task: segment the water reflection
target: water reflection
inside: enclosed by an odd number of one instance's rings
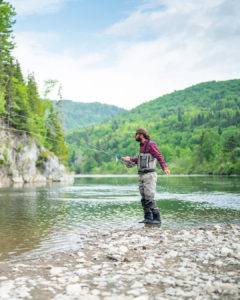
[[[137,176],[127,178],[76,178],[74,185],[68,186],[56,184],[45,186],[29,186],[22,188],[0,188],[0,260],[6,259],[24,253],[28,255],[41,253],[53,249],[59,249],[71,247],[77,247],[77,243],[81,241],[81,233],[92,229],[114,228],[118,227],[125,228],[132,225],[143,226],[137,223],[142,218],[142,211],[137,184]],[[180,228],[199,226],[212,223],[233,223],[240,224],[240,183],[239,178],[217,177],[160,177],[158,181],[156,197],[163,221],[163,228],[171,227]]]

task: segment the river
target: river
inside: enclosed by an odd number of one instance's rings
[[[128,228],[132,226],[140,227],[145,225],[137,224],[143,217],[137,183],[137,176],[88,176],[76,178],[73,185],[58,184],[40,185],[27,185],[23,187],[0,188],[0,260],[17,259],[23,259],[44,254],[54,250],[73,249],[81,246],[82,235],[91,230],[101,230],[119,228]],[[159,176],[157,186],[156,199],[162,216],[162,228],[182,228],[197,227],[215,223],[232,223],[240,225],[240,177],[212,176]]]

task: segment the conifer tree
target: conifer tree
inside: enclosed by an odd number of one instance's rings
[[[9,108],[10,104],[8,101],[11,101],[11,73],[12,61],[11,52],[14,47],[12,31],[12,27],[15,22],[14,18],[15,14],[15,11],[12,5],[5,1],[1,0],[0,1],[0,58],[0,102],[1,100],[0,107],[0,114],[6,113],[7,108]],[[3,94],[6,95],[6,91],[10,91],[9,97],[4,96],[3,98]]]
[[[27,125],[27,120],[30,116],[30,109],[28,100],[27,87],[25,84],[23,76],[21,70],[20,65],[17,60],[13,66],[13,76],[11,77],[12,99],[12,104],[10,108],[11,125],[14,127],[27,130],[28,131],[29,129]]]
[[[43,103],[39,95],[37,86],[34,75],[33,73],[32,73],[28,75],[27,82],[27,89],[28,99],[30,107],[32,113],[41,116],[43,116],[44,112],[44,108]]]
[[[3,90],[3,88],[0,84],[0,118],[6,113],[5,106],[5,96]]]

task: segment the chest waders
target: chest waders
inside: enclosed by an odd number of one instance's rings
[[[160,217],[158,208],[154,199],[156,188],[157,179],[156,166],[156,158],[153,157],[151,153],[146,153],[147,147],[150,141],[148,140],[145,145],[143,153],[140,153],[138,157],[138,163],[139,185],[139,189],[141,196],[141,201],[144,212],[144,220],[140,223],[155,224],[161,224]]]
[[[146,153],[146,150],[148,145],[150,141],[148,140],[145,145],[143,153],[140,153],[138,157],[138,173],[141,174],[151,173],[156,171],[156,160],[150,153]]]

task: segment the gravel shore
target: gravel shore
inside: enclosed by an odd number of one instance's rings
[[[236,225],[212,225],[207,227],[184,230],[164,229],[148,225],[141,228],[131,228],[126,230],[102,231],[95,231],[79,236],[83,243],[79,251],[69,251],[50,254],[35,259],[12,262],[0,262],[0,299],[52,299],[61,300],[76,299],[97,300],[104,299],[108,300],[129,299],[141,300],[191,299],[240,299],[240,228]]]

